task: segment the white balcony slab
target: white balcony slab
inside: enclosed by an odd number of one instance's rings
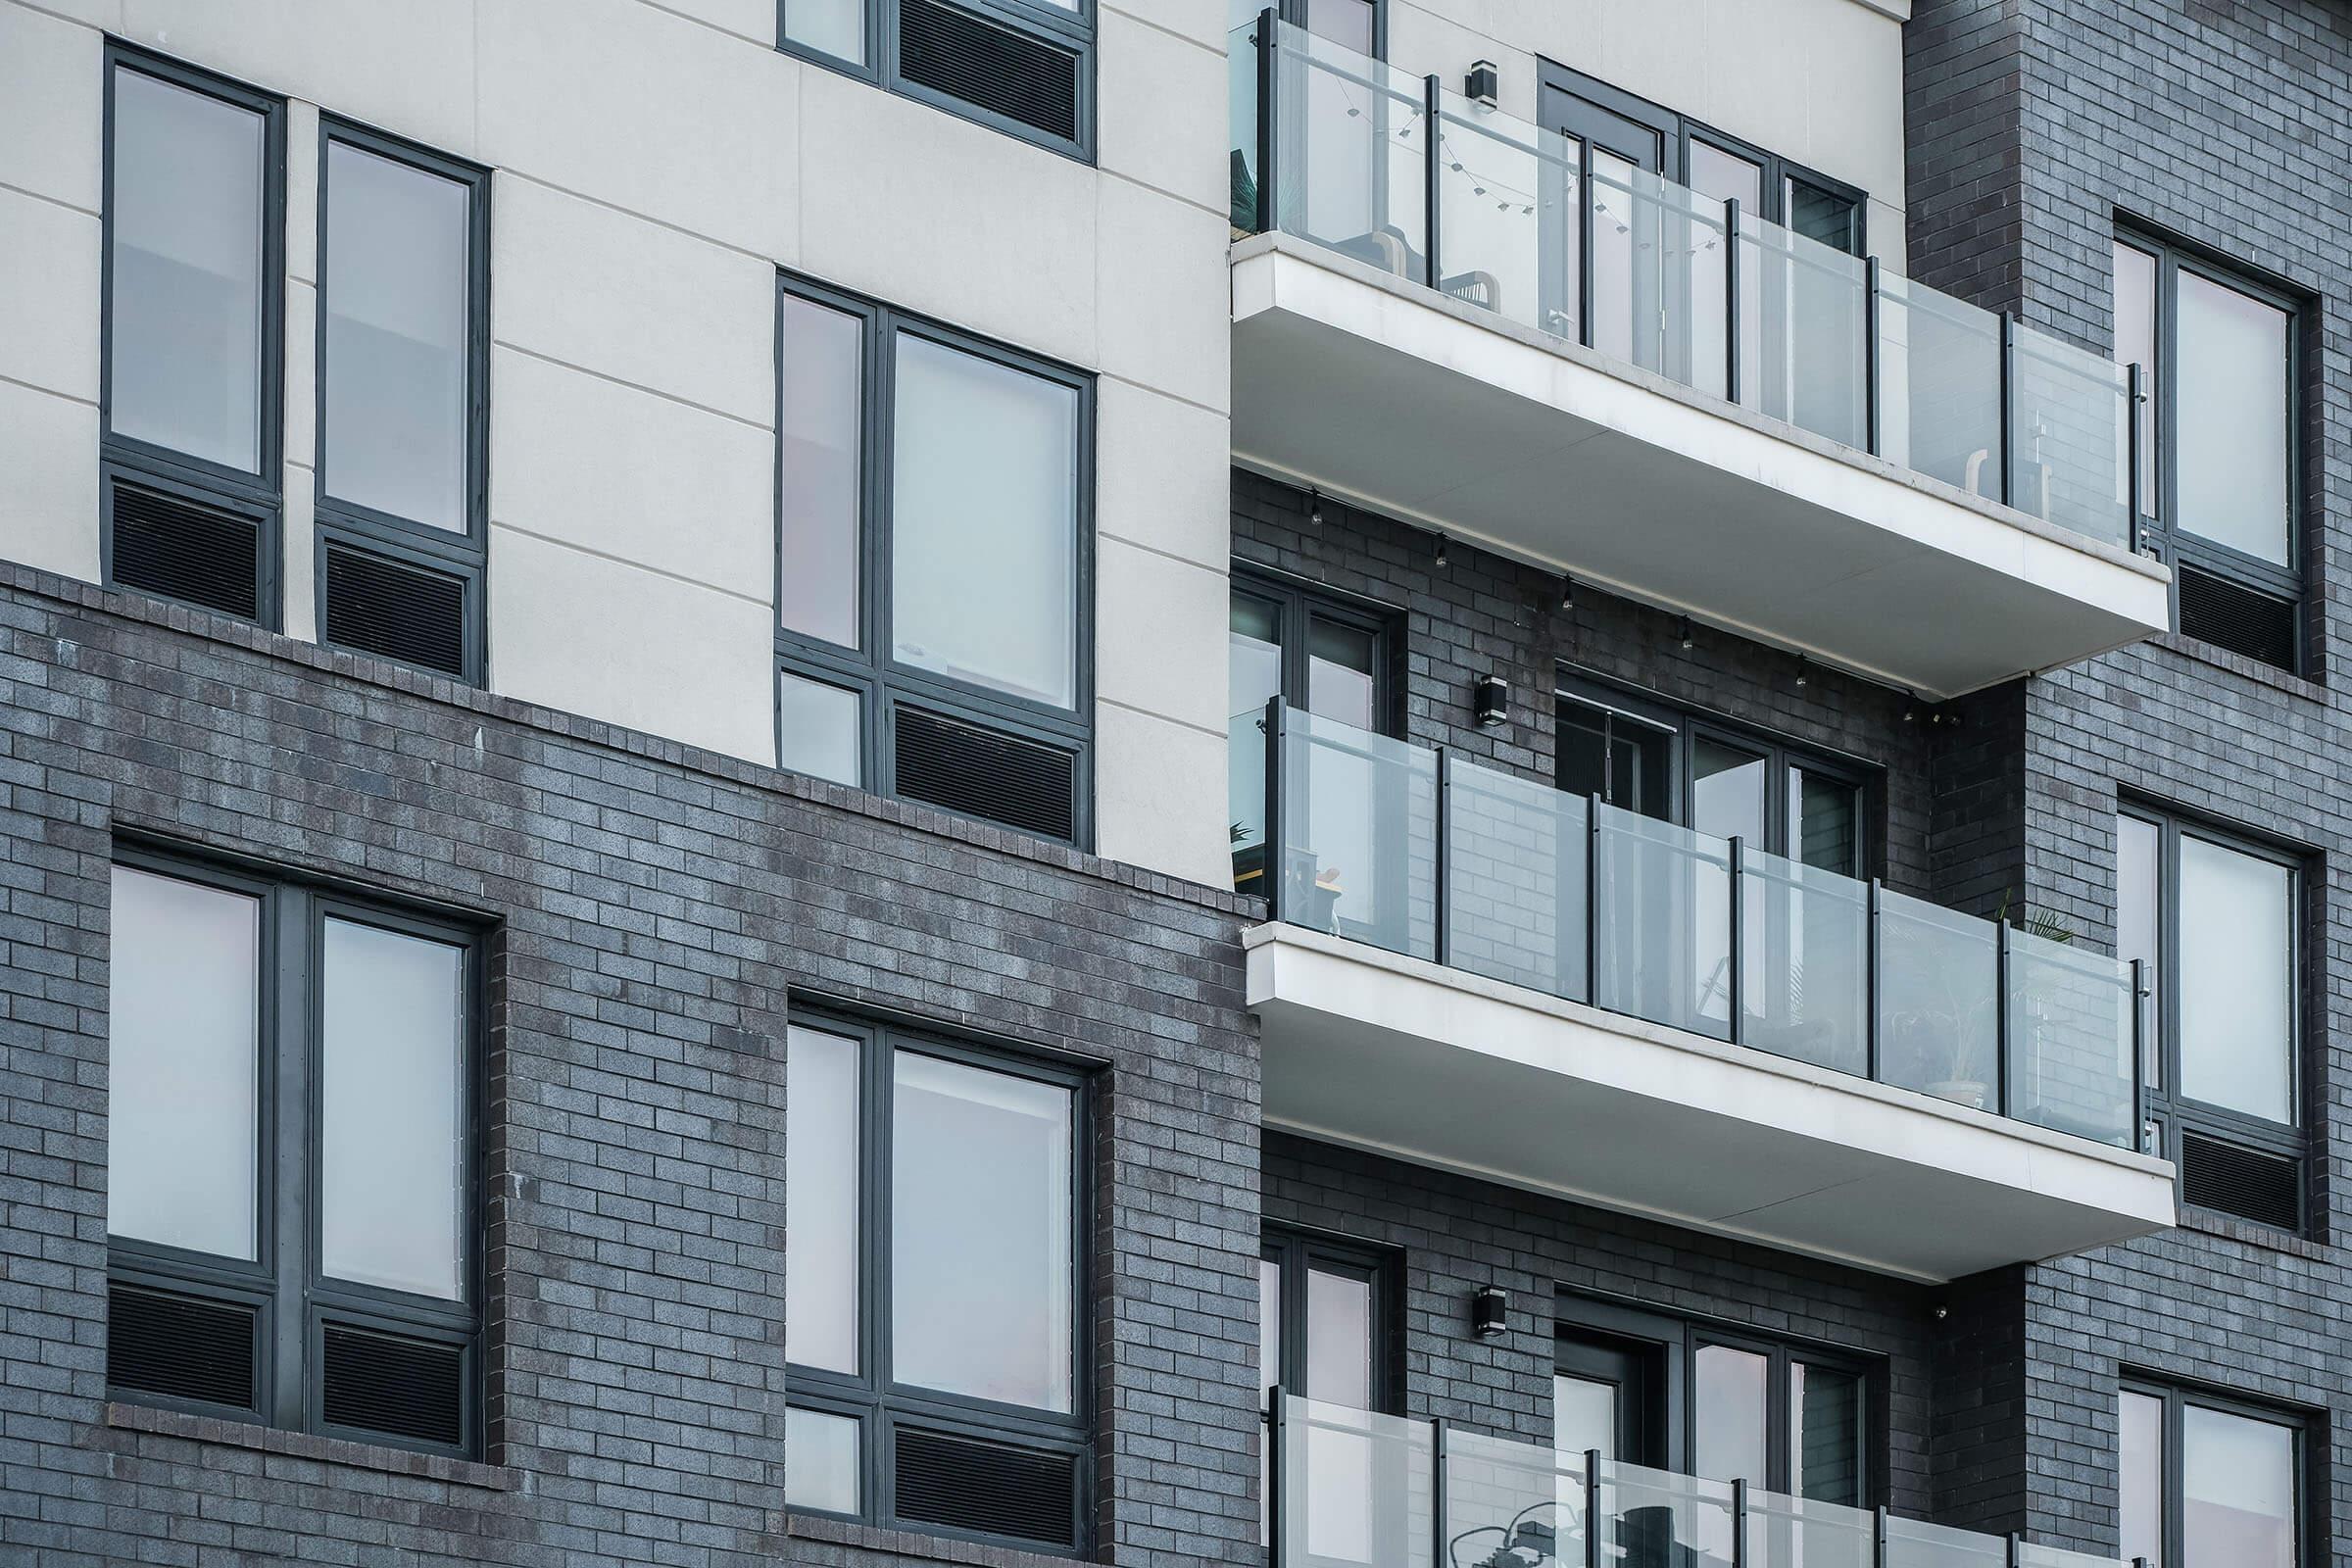
[[[2166,628],[2169,574],[2160,564],[1482,311],[1287,235],[1246,239],[1230,253],[1234,461],[1332,492],[1776,645],[1800,650],[1938,699],[2077,662]]]
[[[1248,1004],[1260,1019],[1266,1125],[1522,1188],[1921,1281],[1942,1282],[1995,1267],[2059,1256],[2155,1232],[2176,1223],[2173,1168],[2168,1162],[1790,1059],[1626,1017],[1298,927],[1268,922],[1246,933]]]

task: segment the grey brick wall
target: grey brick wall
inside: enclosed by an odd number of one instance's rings
[[[2344,864],[2352,728],[2337,680],[2347,623],[2341,572],[2347,489],[2345,304],[2352,295],[2352,223],[2341,173],[2352,161],[2352,18],[2339,6],[2292,0],[1922,0],[1909,32],[1913,264],[1922,275],[2104,354],[2112,343],[2110,243],[2121,213],[2308,294],[2305,567],[2312,616],[2308,682],[2173,636],[1994,694],[2023,738],[1998,786],[2021,809],[1985,848],[1987,878],[2013,877],[2033,906],[2055,912],[2099,945],[2113,936],[2113,811],[2121,789],[2308,851],[2306,1060],[2319,1225],[2314,1243],[2275,1242],[2246,1227],[2205,1218],[2164,1238],[2026,1271],[2013,1320],[2026,1348],[1996,1404],[2017,1410],[1986,1427],[1985,1475],[2011,1476],[1980,1498],[1984,1519],[2021,1523],[2046,1539],[2102,1549],[2115,1544],[2115,1387],[2120,1368],[2204,1383],[2309,1411],[2316,1421],[2312,1561],[2343,1560],[2352,1509],[2340,1481],[2351,1401],[2340,1306],[2352,1287],[2345,1250],[2345,995],[2332,961],[2346,950]],[[1949,143],[1917,134],[1936,123],[1954,127]]]
[[[56,1565],[125,1561],[223,1564],[874,1563],[897,1553],[997,1564],[1021,1557],[813,1522],[787,1536],[782,1375],[783,1018],[796,988],[1076,1054],[1102,1063],[1095,1253],[1100,1554],[1108,1562],[1224,1561],[1248,1555],[1255,1531],[1256,1048],[1240,996],[1239,901],[991,829],[451,686],[192,614],[5,567],[0,586],[0,1560]],[[116,836],[133,831],[469,910],[494,923],[489,1127],[489,1464],[459,1464],[242,1427],[107,1408],[104,1392],[108,862]]]

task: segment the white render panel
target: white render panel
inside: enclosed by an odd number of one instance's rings
[[[772,657],[768,607],[494,525],[489,558],[490,686],[500,694],[604,718],[764,764],[775,760]]]
[[[317,288],[310,283],[290,280],[286,288],[283,454],[288,464],[308,470],[317,466]]]
[[[1222,736],[1226,727],[1229,674],[1223,659],[1170,657],[1169,650],[1222,648],[1229,620],[1228,574],[1106,537],[1100,542],[1097,557],[1097,691],[1102,700],[1144,710]]]
[[[1224,105],[1229,90],[1223,47],[1193,42],[1115,11],[1101,14],[1099,103],[1119,110],[1101,115],[1099,157],[1101,168],[1222,214],[1230,207],[1229,129],[1225,115],[1128,113],[1149,103]]]
[[[773,440],[770,430],[502,348],[494,354],[490,514],[494,522],[767,604],[773,601]],[[574,627],[583,640],[603,641],[608,633],[584,619]]]
[[[1227,216],[1182,204],[1119,180],[1102,180],[1099,186],[1102,206],[1097,237],[1101,250],[1101,349],[1102,372],[1156,386],[1220,413],[1230,408],[1229,334],[1200,330],[1203,312],[1222,311],[1229,297],[1221,244],[1231,230]]]
[[[100,577],[98,514],[98,412],[96,406],[0,379],[0,539],[9,558],[36,567],[92,582]]]
[[[525,179],[500,179],[492,196],[494,311],[498,342],[765,425],[772,423],[775,396],[772,316],[776,270],[764,260]]]
[[[291,638],[317,640],[317,602],[314,476],[310,469],[290,462],[284,466],[282,582],[282,630]]]
[[[91,215],[46,200],[0,187],[0,374],[95,405],[99,395],[101,222]]]
[[[1225,738],[1108,703],[1098,704],[1096,781],[1099,852],[1103,856],[1211,885],[1230,886],[1232,874],[1226,817],[1227,762]]]
[[[0,5],[0,183],[62,202],[93,214],[101,208],[103,177],[103,39],[97,31],[17,5]]]
[[[1164,552],[1223,573],[1231,560],[1229,425],[1225,416],[1123,380],[1105,377],[1097,384],[1098,533]]]

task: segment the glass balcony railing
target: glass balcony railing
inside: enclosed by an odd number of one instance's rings
[[[2124,1568],[2119,1560],[1908,1520],[1888,1513],[1772,1493],[1740,1483],[1720,1483],[1481,1435],[1286,1396],[1274,1393],[1266,1432],[1273,1487],[1268,1531],[1273,1568]]]
[[[1379,736],[1276,704],[1233,720],[1236,779],[1265,782],[1263,815],[1245,825],[1234,853],[1245,890],[1265,893],[1278,919],[1630,1016],[1863,1077],[2119,1148],[2139,1147],[2141,985],[2136,966],[2019,928],[1961,914],[1889,890],[1546,787],[1453,755]]]
[[[1587,160],[1582,145],[1278,21],[1267,11],[1230,36],[1231,220],[1239,230],[1290,234],[1445,295],[2020,510],[2087,537],[2128,548],[2139,504],[2132,408],[2139,374],[2007,318],[1984,311],[1658,175]]]

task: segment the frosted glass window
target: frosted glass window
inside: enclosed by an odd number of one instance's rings
[[[2161,829],[2156,823],[2130,816],[2118,816],[2116,956],[2125,961],[2139,960],[2143,965],[2143,983],[2152,995],[2158,986],[2157,961],[2160,951],[2160,876]],[[2148,1085],[2161,1086],[2157,1030],[2146,1029],[2143,1051],[2143,1074]]]
[[[323,287],[323,489],[333,497],[430,527],[463,534],[467,530],[470,188],[463,183],[339,141],[328,141],[323,193],[326,220]]]
[[[110,425],[113,432],[250,473],[260,472],[264,285],[262,263],[267,122],[263,115],[132,70],[115,72],[110,236]]]
[[[787,1244],[786,1325],[790,1362],[853,1375],[859,1370],[858,1350],[860,1198],[859,1067],[861,1047],[856,1039],[797,1026],[788,1033],[786,1230]]]
[[[2275,565],[2288,563],[2288,401],[2286,313],[2181,268],[2177,288],[2177,444],[2178,525]]]
[[[861,784],[860,738],[861,696],[857,692],[805,678],[787,671],[779,674],[781,766],[855,787]]]
[[[112,951],[110,975],[108,1231],[114,1235],[239,1259],[255,1259],[260,901],[250,896],[121,866],[112,873]]]
[[[853,1418],[794,1406],[787,1411],[786,1500],[791,1507],[853,1515],[860,1509],[859,1464],[860,1425]]]
[[[1064,710],[1075,705],[1079,396],[1075,389],[912,335],[897,337],[893,477],[893,637],[896,659],[917,667]]]
[[[1761,1486],[1767,1479],[1767,1411],[1769,1361],[1763,1354],[1717,1346],[1699,1348],[1693,1358],[1695,1414],[1692,1434],[1695,1474],[1715,1480],[1746,1479]]]
[[[2288,1427],[2191,1404],[2182,1409],[2181,1450],[2183,1561],[2190,1568],[2290,1568],[2296,1559],[2294,1438]]]
[[[1554,1450],[1563,1456],[1581,1459],[1584,1454],[1597,1450],[1605,1462],[1618,1459],[1617,1446],[1619,1388],[1613,1383],[1554,1374]]]
[[[1311,1268],[1307,1273],[1306,1396],[1321,1402],[1367,1410],[1372,1406],[1373,1345],[1372,1340],[1373,1287],[1367,1279]]]
[[[2180,852],[2180,1093],[2194,1100],[2281,1123],[2295,1117],[2293,998],[2292,875],[2288,867],[2183,834]]]
[[[2157,318],[2157,259],[2149,253],[2118,241],[2114,249],[2114,356],[2117,364],[2141,366],[2143,398],[2137,409],[2141,504],[2143,512],[2154,516],[2158,512],[2156,446],[2157,378],[2161,373]]]
[[[783,13],[783,30],[787,41],[858,66],[865,62],[865,12],[862,0],[787,0]]]
[[[2164,1457],[2164,1401],[2151,1396],[2126,1391],[2119,1398],[2119,1513],[2121,1556],[2126,1562],[2144,1557],[2151,1568],[2164,1568],[2163,1544]]]
[[[863,320],[856,316],[787,295],[781,301],[780,486],[782,527],[779,612],[783,629],[844,647],[859,646],[860,519]]]
[[[1261,1258],[1259,1262],[1259,1351],[1261,1394],[1261,1410],[1268,1407],[1270,1391],[1279,1385],[1281,1374],[1281,1296],[1282,1266],[1276,1260]]]
[[[1073,1096],[1068,1089],[904,1051],[894,1054],[892,1269],[894,1376],[903,1384],[1060,1413],[1073,1409]]]
[[[322,924],[321,1269],[332,1278],[453,1300],[464,1298],[464,1044],[466,1036],[465,953],[457,946],[329,917]]]

